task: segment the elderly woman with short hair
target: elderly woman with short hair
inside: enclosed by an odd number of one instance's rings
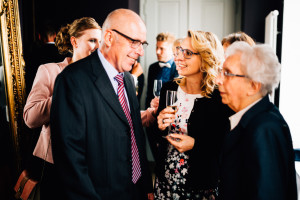
[[[226,59],[216,81],[222,98],[222,102],[227,105],[237,113],[230,117],[231,129],[230,133],[225,138],[221,158],[221,171],[220,194],[221,199],[226,200],[254,199],[273,200],[296,200],[297,197],[293,147],[289,128],[276,106],[271,103],[268,96],[278,86],[280,78],[280,70],[281,66],[276,55],[268,45],[257,45],[251,46],[244,42],[235,42],[226,50]]]

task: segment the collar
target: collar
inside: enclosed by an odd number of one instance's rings
[[[98,55],[103,66],[108,75],[111,82],[112,82],[116,81],[114,79],[115,76],[119,74],[119,73],[106,59],[100,51],[98,48],[97,53],[98,51]]]
[[[256,100],[256,101],[249,105],[245,108],[240,111],[229,117],[231,128],[232,131],[238,124],[244,114],[252,107],[262,99],[261,97],[260,99]]]
[[[115,91],[117,93],[118,84],[116,80],[115,81],[115,76],[119,74],[119,73],[106,59],[100,51],[98,48],[97,53],[98,51],[98,55],[103,66],[103,67],[107,74],[111,83],[112,84]],[[123,75],[124,78],[124,72],[120,73]]]
[[[170,68],[171,68],[172,65],[174,61],[173,57],[172,59],[168,60],[170,61],[164,62],[160,62],[158,63],[161,68],[165,67]]]

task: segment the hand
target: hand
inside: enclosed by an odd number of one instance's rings
[[[158,126],[159,129],[163,131],[164,130],[173,122],[174,122],[175,118],[175,112],[172,108],[168,107],[164,109],[159,113],[159,114],[157,118]]]
[[[143,73],[143,69],[140,64],[141,63],[139,63],[136,61],[132,68],[131,74],[137,77],[138,77]]]
[[[187,135],[175,134],[171,134],[166,137],[166,138],[169,142],[171,144],[177,149],[180,153],[185,152],[192,149],[193,148],[195,143],[195,139]]]
[[[159,98],[158,97],[154,97],[151,101],[150,103],[150,107],[154,109],[153,110],[152,115],[156,115],[159,104]]]
[[[148,200],[154,200],[154,194],[152,193],[148,193]]]

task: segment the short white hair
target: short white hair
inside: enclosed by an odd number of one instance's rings
[[[267,95],[272,93],[273,89],[277,88],[280,81],[281,66],[276,55],[273,50],[269,45],[263,44],[259,44],[251,46],[245,42],[236,42],[230,45],[226,51],[226,57],[236,54],[240,54],[240,62],[242,71],[247,77],[255,82],[258,82],[262,84],[261,90],[260,91],[263,96]]]

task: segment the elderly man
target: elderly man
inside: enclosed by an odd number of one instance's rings
[[[139,104],[137,100],[133,80],[129,72],[138,58],[144,55],[144,49],[147,45],[146,38],[146,27],[141,18],[135,12],[125,9],[117,9],[108,15],[103,25],[101,43],[99,49],[86,58],[72,64],[56,78],[51,110],[51,118],[53,158],[63,185],[64,199],[81,200],[89,199],[100,200],[134,200],[153,199],[151,175],[148,166],[145,148],[145,139],[141,119]]]
[[[277,108],[270,102],[268,96],[278,84],[280,79],[280,65],[276,56],[271,48],[266,45],[257,45],[250,47],[246,42],[237,42],[228,47],[226,54],[226,60],[221,71],[217,78],[217,82],[223,103],[227,105],[237,113],[230,117],[231,129],[230,133],[225,137],[221,159],[221,171],[220,194],[222,200],[246,200],[250,199],[261,200],[296,200],[297,197],[293,147],[290,132],[287,124]]]

